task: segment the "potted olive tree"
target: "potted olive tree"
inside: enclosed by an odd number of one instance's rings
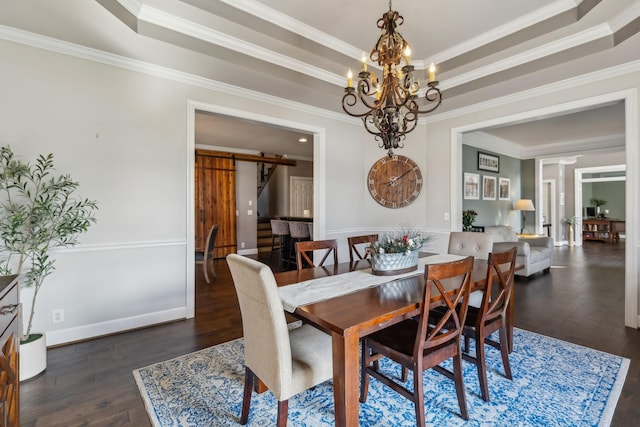
[[[77,242],[77,236],[88,229],[95,220],[94,214],[97,208],[95,201],[84,198],[78,198],[74,194],[79,184],[71,179],[69,175],[54,176],[53,154],[40,155],[34,163],[26,163],[16,158],[10,147],[0,147],[0,238],[2,242],[0,249],[0,275],[20,274],[20,287],[31,288],[33,292],[30,311],[27,316],[26,330],[21,337],[20,360],[20,372],[21,380],[27,379],[46,369],[46,339],[43,333],[33,333],[32,328],[37,298],[46,277],[55,270],[55,261],[48,252],[53,248],[74,246]]]

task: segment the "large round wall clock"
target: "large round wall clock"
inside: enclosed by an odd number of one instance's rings
[[[407,157],[400,155],[393,155],[392,157],[386,156],[380,159],[373,164],[368,174],[368,188],[371,195],[380,205],[390,208],[399,208],[407,206],[417,198],[421,190],[423,182],[421,172],[418,165],[412,160]]]

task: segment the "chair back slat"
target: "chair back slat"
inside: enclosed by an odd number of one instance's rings
[[[366,259],[369,257],[370,253],[365,248],[361,254],[358,245],[365,244],[369,244],[374,242],[378,240],[378,234],[368,234],[370,235],[365,235],[349,237],[347,239],[350,252],[350,262],[353,263],[354,261]]]
[[[425,266],[425,287],[424,298],[419,319],[419,329],[414,346],[414,355],[420,354],[426,349],[438,346],[457,339],[461,336],[467,311],[472,269],[473,271],[474,258],[470,256],[459,261]],[[442,302],[441,308],[442,316],[437,323],[430,325],[429,319],[430,303],[434,298]]]
[[[517,252],[517,248],[513,247],[511,250],[502,252],[492,252],[489,256],[486,280],[486,284],[480,309],[479,322],[487,322],[506,315],[514,284],[514,276]]]
[[[331,240],[308,241],[296,242],[296,255],[297,269],[300,270],[303,268],[303,261],[306,261],[310,267],[323,266],[329,255],[333,252],[333,261],[334,265],[338,265],[338,244],[336,239],[329,239]],[[317,250],[326,250],[323,257],[319,263],[314,263],[309,254]]]

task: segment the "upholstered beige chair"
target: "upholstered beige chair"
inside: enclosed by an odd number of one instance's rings
[[[469,232],[451,232],[449,238],[448,253],[457,255],[470,256],[481,259],[488,259],[489,253],[493,251],[493,244],[495,240],[495,236],[487,233]]]
[[[467,256],[472,256],[475,258],[487,260],[490,254],[493,250],[493,245],[496,238],[493,234],[474,232],[451,232],[449,238],[448,253],[453,254]],[[475,291],[470,294],[469,306],[480,307],[483,294],[482,291]]]
[[[240,305],[242,319],[245,351],[245,364],[246,368],[243,400],[240,424],[247,424],[254,379],[259,378],[278,399],[277,426],[285,427],[287,423],[288,407],[288,399],[305,390],[332,378],[332,353],[330,336],[308,324],[289,330],[273,273],[269,267],[257,261],[235,254],[229,254],[227,258]]]

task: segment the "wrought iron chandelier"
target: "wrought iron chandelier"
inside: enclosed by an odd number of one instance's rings
[[[396,11],[392,11],[392,4],[389,0],[389,10],[376,22],[382,33],[368,57],[383,68],[382,80],[378,80],[374,72],[367,71],[367,56],[363,53],[361,70],[358,76],[357,86],[353,88],[353,75],[349,69],[348,82],[342,101],[343,111],[352,116],[362,118],[366,131],[374,135],[380,148],[386,149],[389,156],[393,156],[393,149],[402,148],[407,134],[415,129],[419,114],[431,113],[441,104],[442,98],[435,79],[435,68],[433,62],[429,68],[424,94],[425,104],[422,109],[418,102],[418,93],[421,87],[419,79],[414,76],[414,68],[411,64],[411,51],[408,43],[396,29],[404,23],[404,18]],[[405,65],[400,68],[401,59],[405,59]]]

